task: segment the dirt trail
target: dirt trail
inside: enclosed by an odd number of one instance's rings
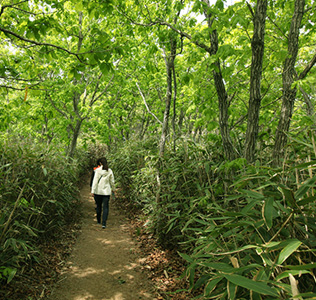
[[[48,300],[120,300],[155,299],[152,287],[146,276],[140,269],[140,263],[141,259],[132,252],[135,244],[128,232],[127,220],[118,212],[110,201],[110,207],[109,216],[106,229],[102,229],[101,225],[96,223],[94,207],[94,201],[90,194],[88,179],[81,190],[81,197],[83,208],[83,220],[81,232],[76,242],[72,253],[69,258],[59,281],[48,298]]]

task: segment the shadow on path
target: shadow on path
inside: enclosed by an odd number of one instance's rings
[[[94,200],[90,195],[89,182],[87,181],[81,191],[81,200],[83,207],[83,219],[81,232],[75,244],[73,251],[66,264],[59,281],[54,288],[47,300],[120,300],[155,299],[152,286],[145,274],[140,270],[140,259],[133,254],[134,243],[128,232],[127,220],[117,212],[110,202],[110,207],[109,216],[106,230],[96,223],[94,204]]]

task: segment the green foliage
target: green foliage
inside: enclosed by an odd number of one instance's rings
[[[296,165],[291,161],[287,162],[292,168],[280,169],[246,164],[243,159],[225,163],[221,162],[220,149],[210,145],[201,145],[188,140],[178,141],[176,152],[168,151],[162,161],[150,148],[142,147],[136,143],[124,145],[114,157],[117,166],[118,180],[123,182],[124,191],[128,191],[129,202],[143,210],[147,220],[146,225],[148,230],[154,232],[161,244],[167,247],[176,248],[187,263],[186,276],[192,290],[203,290],[203,297],[221,299],[288,299],[300,293],[303,299],[311,299],[315,296],[314,283],[314,253],[316,245],[315,208],[315,177],[310,175],[315,163],[312,161]],[[304,181],[297,181],[297,170]]]
[[[314,223],[314,202],[316,198],[314,194],[315,178],[308,179],[294,192],[295,178],[291,189],[279,183],[281,174],[275,169],[265,169],[254,174],[249,167],[245,173],[237,177],[231,188],[234,193],[228,199],[230,205],[225,209],[221,206],[220,211],[217,206],[210,202],[207,206],[208,215],[204,217],[205,227],[193,226],[184,230],[195,242],[195,247],[190,256],[184,256],[188,263],[187,275],[191,278],[198,274],[205,275],[196,282],[192,279],[190,286],[194,289],[204,285],[204,296],[217,295],[224,297],[229,297],[230,289],[226,288],[231,285],[235,286],[233,299],[246,299],[255,294],[259,295],[270,295],[274,299],[293,297],[293,287],[306,294],[304,299],[314,298],[313,271],[314,266],[309,264],[313,259],[316,242],[316,233]],[[191,224],[198,224],[199,215],[193,215]],[[291,275],[296,278],[297,284],[290,279]],[[286,176],[292,174],[290,169]],[[248,189],[251,185],[255,189]],[[300,273],[301,277],[295,277]]]
[[[1,6],[0,111],[1,156],[0,161],[0,231],[0,279],[9,282],[27,261],[40,259],[35,242],[55,233],[66,221],[75,204],[76,179],[105,152],[111,152],[111,164],[122,192],[129,204],[142,209],[148,218],[147,228],[155,233],[163,246],[177,248],[188,262],[187,274],[192,289],[204,288],[204,297],[239,299],[285,298],[294,297],[295,280],[299,280],[298,290],[309,292],[314,271],[312,266],[314,243],[314,163],[316,152],[314,133],[315,68],[304,78],[294,83],[298,91],[288,136],[290,143],[285,152],[283,170],[270,168],[271,154],[277,125],[281,112],[283,66],[288,53],[289,31],[295,1],[269,1],[261,90],[262,99],[259,120],[256,163],[249,166],[242,157],[229,161],[224,161],[220,115],[227,112],[227,129],[237,153],[243,154],[247,122],[250,74],[252,59],[253,12],[256,6],[256,1],[238,1],[231,5],[219,0],[208,6],[206,1],[103,1],[93,2],[84,0],[56,1],[23,1],[15,3],[5,0]],[[300,30],[298,57],[294,70],[298,77],[314,56],[315,1],[307,0]],[[166,65],[171,45],[170,41],[176,42],[177,48],[172,86],[172,108],[167,143],[174,139],[173,149],[168,144],[164,157],[158,157],[158,143],[164,112],[167,87]],[[214,72],[220,73],[216,62],[220,62],[223,88],[227,94],[227,107],[220,109],[220,96],[214,84]],[[219,45],[212,45],[212,56],[208,49],[216,31]],[[205,20],[205,12],[213,17],[210,28]],[[67,160],[62,153],[70,153],[73,160]],[[80,146],[75,152],[77,139]]]
[[[24,265],[33,262],[39,262],[41,254],[38,249],[39,242],[52,238],[65,224],[72,221],[72,215],[79,215],[73,211],[78,209],[78,197],[77,183],[79,175],[86,166],[82,160],[80,164],[75,161],[71,163],[66,160],[64,156],[51,148],[36,144],[28,140],[13,138],[1,141],[0,172],[0,197],[1,201],[0,210],[0,280],[10,282],[16,273],[21,273]]]
[[[138,172],[143,172],[140,170],[144,170],[145,165],[148,158],[154,156],[157,151],[157,144],[156,140],[147,139],[146,141],[135,142],[131,141],[125,143],[120,146],[111,156],[111,168],[114,170],[115,174],[116,181],[119,182],[120,188],[124,196],[129,202],[132,201],[130,204],[137,206],[141,203],[141,197],[138,197],[142,190],[146,190],[141,185],[135,186],[135,180],[138,176]]]
[[[116,176],[124,195],[126,196],[131,204],[143,209],[146,214],[150,216],[148,225],[151,230],[156,233],[161,243],[169,247],[177,246],[178,243],[184,241],[182,230],[186,223],[190,221],[192,212],[204,211],[205,206],[208,200],[214,201],[216,197],[223,197],[223,188],[221,180],[226,177],[226,173],[219,170],[216,164],[216,160],[220,157],[219,153],[209,153],[208,149],[193,142],[184,140],[178,145],[177,152],[168,152],[162,161],[159,157],[153,143],[149,141],[138,143],[128,143],[121,147],[114,155],[112,159],[112,163],[117,175]],[[191,244],[186,247],[193,246]]]

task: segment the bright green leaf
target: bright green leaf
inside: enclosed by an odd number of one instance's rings
[[[291,240],[284,248],[280,253],[278,259],[277,264],[281,264],[302,244],[302,242],[298,240]]]
[[[274,207],[273,209],[274,199],[272,198],[267,198],[266,200],[265,198],[264,204],[262,208],[263,216],[265,222],[269,230],[270,230],[273,224]]]
[[[225,274],[224,277],[229,281],[235,284],[235,285],[243,287],[247,289],[252,290],[261,294],[273,296],[277,297],[278,295],[276,289],[272,288],[265,283],[261,282],[257,282],[253,280],[247,278],[236,274],[232,274],[232,275]]]

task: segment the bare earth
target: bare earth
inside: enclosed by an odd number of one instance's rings
[[[106,229],[102,229],[101,225],[96,223],[94,205],[94,201],[90,194],[89,184],[87,180],[81,191],[81,197],[83,208],[83,220],[81,232],[58,283],[47,300],[120,300],[155,299],[152,285],[146,276],[141,270],[141,258],[136,256],[133,251],[135,244],[128,231],[127,220],[115,209],[110,200],[110,207],[109,216]]]

